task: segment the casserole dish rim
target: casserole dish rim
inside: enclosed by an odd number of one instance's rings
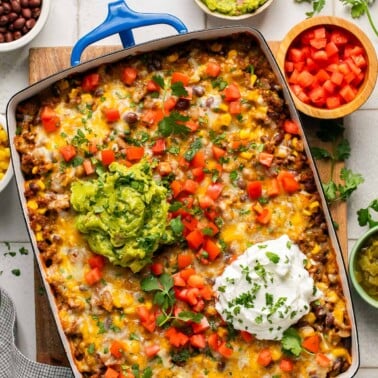
[[[131,47],[103,55],[58,72],[43,79],[23,89],[12,96],[7,105],[6,114],[8,133],[10,140],[11,154],[18,195],[31,244],[43,282],[58,331],[61,340],[75,377],[82,377],[76,366],[70,345],[61,325],[57,309],[57,304],[50,287],[45,277],[44,269],[35,238],[30,226],[23,189],[24,178],[20,168],[20,158],[12,141],[16,133],[16,108],[19,103],[34,96],[54,83],[73,74],[81,74],[99,66],[117,62],[129,56],[137,56],[147,52],[151,52],[160,50],[193,40],[212,40],[237,34],[247,34],[258,43],[276,77],[282,88],[283,95],[291,116],[300,125],[301,137],[304,142],[305,151],[321,200],[330,240],[336,255],[342,289],[344,294],[351,325],[351,344],[352,362],[348,370],[338,377],[352,377],[357,372],[360,362],[357,330],[354,311],[349,282],[347,277],[346,266],[333,225],[320,180],[318,171],[310,152],[309,145],[303,130],[299,116],[295,108],[293,99],[277,63],[263,35],[256,28],[240,26],[230,26],[211,29],[195,31],[189,33],[166,37],[150,41]]]

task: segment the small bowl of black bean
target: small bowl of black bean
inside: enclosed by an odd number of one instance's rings
[[[48,17],[50,6],[50,0],[0,0],[0,52],[6,52],[19,49],[29,43],[39,34],[46,22]]]

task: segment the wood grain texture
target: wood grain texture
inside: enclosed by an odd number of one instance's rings
[[[48,364],[69,366],[64,350],[62,346],[46,296],[41,294],[41,288],[43,287],[37,265],[35,271],[36,331],[36,338],[37,360]],[[29,60],[29,79],[30,83],[34,83],[42,79],[70,66],[70,61],[71,47],[50,47],[48,48],[36,48],[30,49]],[[347,208],[345,203],[341,203],[331,208],[331,212],[334,220],[339,224],[338,235],[339,240],[344,256],[344,261],[347,261]],[[83,61],[106,54],[113,51],[119,50],[120,46],[92,46],[87,48],[83,56]],[[306,135],[310,144],[325,147],[322,143],[313,136],[314,125],[318,122],[314,119],[307,117],[303,118]],[[317,166],[321,179],[326,181],[329,177],[329,165],[320,161]],[[269,44],[274,54],[276,53],[279,46],[279,42],[270,42]],[[340,164],[337,167],[338,171],[344,165]]]

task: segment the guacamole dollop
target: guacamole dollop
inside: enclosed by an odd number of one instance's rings
[[[131,268],[132,272],[137,272],[150,262],[153,254],[160,245],[174,242],[174,237],[168,222],[168,214],[167,189],[153,179],[150,164],[146,161],[142,161],[129,167],[114,162],[109,167],[109,171],[102,174],[95,180],[79,180],[72,183],[70,200],[73,208],[78,214],[76,218],[76,227],[84,236],[92,251],[107,257],[113,264]]]
[[[215,11],[227,15],[236,16],[248,13],[252,13],[268,0],[201,0],[211,11]]]

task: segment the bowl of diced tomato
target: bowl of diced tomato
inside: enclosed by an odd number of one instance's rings
[[[353,23],[341,18],[329,16],[321,16],[307,19],[293,27],[287,34],[281,43],[277,55],[277,60],[288,84],[297,109],[306,114],[318,118],[331,119],[343,117],[358,109],[370,96],[375,86],[378,68],[377,57],[374,46],[364,32]]]

